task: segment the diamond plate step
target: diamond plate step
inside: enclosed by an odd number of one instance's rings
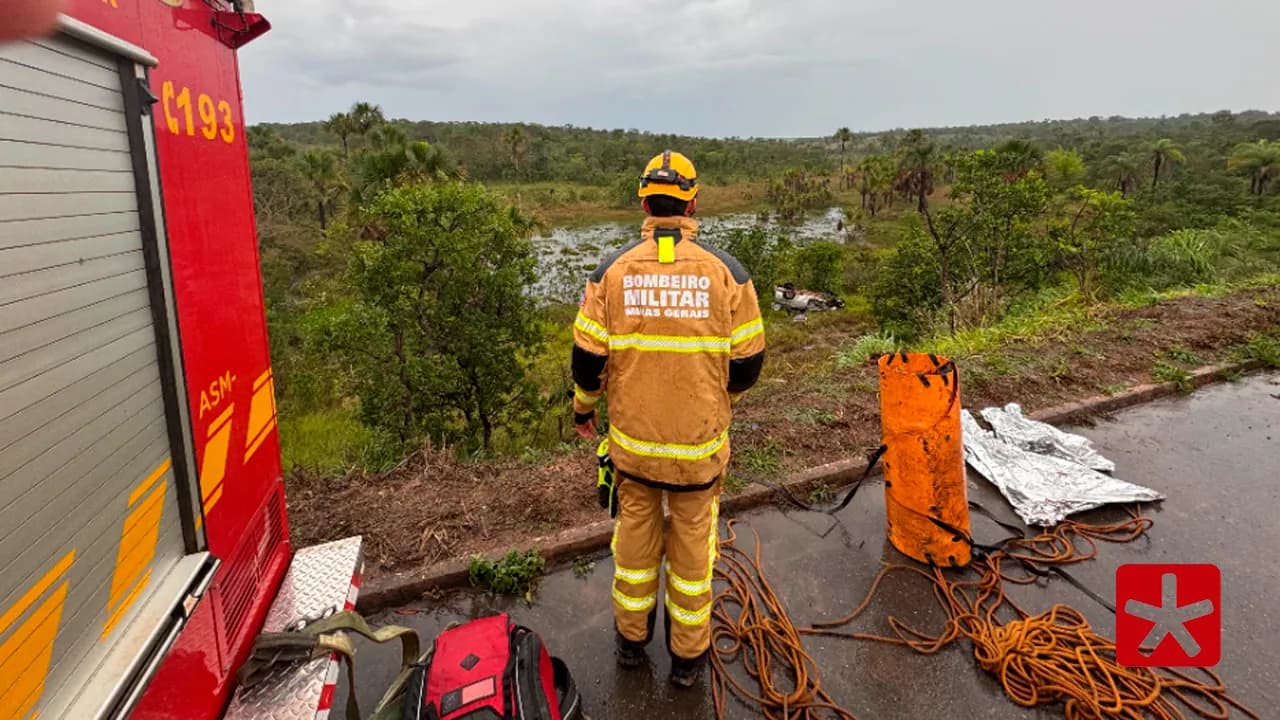
[[[354,609],[363,572],[362,537],[356,536],[324,544],[303,548],[297,551],[264,623],[263,632],[277,632],[303,621],[312,621],[342,610]],[[335,653],[327,658],[320,658],[307,663],[277,669],[265,680],[252,688],[238,688],[223,720],[324,720],[328,719],[341,663]]]

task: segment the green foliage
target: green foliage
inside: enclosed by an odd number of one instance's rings
[[[724,481],[724,493],[727,495],[735,495],[740,493],[748,487],[749,481],[743,477],[732,472],[727,472]]]
[[[835,489],[823,481],[811,487],[808,498],[808,504],[816,506],[820,506],[829,504],[833,502],[835,498]]]
[[[1038,170],[1046,165],[1047,157],[1033,142],[1019,138],[1013,138],[992,148],[993,153],[1001,159],[1006,175],[1011,176],[1017,176],[1024,175],[1034,170]]]
[[[586,578],[594,571],[595,563],[589,556],[579,556],[574,559],[572,568],[574,576],[580,579]]]
[[[1242,143],[1236,146],[1228,160],[1228,168],[1248,175],[1250,179],[1250,193],[1260,197],[1266,194],[1269,185],[1280,172],[1280,142],[1263,139],[1248,143]]]
[[[875,218],[882,208],[891,204],[894,193],[894,186],[898,173],[898,163],[892,156],[874,155],[863,159],[856,168],[856,186],[861,196],[861,207],[869,213],[870,217]]]
[[[342,475],[357,466],[371,472],[380,472],[389,468],[401,459],[401,447],[395,439],[362,424],[353,408],[340,407],[332,409],[297,413],[282,413],[279,422],[280,441],[285,472],[298,468],[324,475]]]
[[[782,447],[776,439],[770,438],[762,442],[745,445],[737,454],[738,461],[743,470],[744,475],[748,477],[768,479],[777,479],[782,474]]]
[[[1158,184],[1163,172],[1167,172],[1174,165],[1180,165],[1187,162],[1182,147],[1177,141],[1169,138],[1160,138],[1151,144],[1149,153],[1152,158],[1153,172],[1152,188],[1154,189]]]
[[[1061,263],[1075,275],[1078,291],[1085,297],[1093,297],[1097,289],[1097,279],[1101,262],[1112,246],[1128,239],[1134,220],[1130,202],[1119,193],[1101,191],[1079,186],[1060,204],[1050,221],[1049,236],[1055,240]]]
[[[1280,368],[1280,337],[1264,334],[1257,334],[1250,339],[1243,349],[1244,356],[1248,359],[1260,361],[1269,368]]]
[[[960,222],[964,235],[960,242],[973,258],[973,273],[987,289],[996,291],[996,296],[1039,288],[1048,254],[1037,225],[1048,204],[1048,188],[1037,173],[1021,172],[1027,160],[1024,152],[979,151],[951,157],[951,165],[956,175],[951,194],[959,206]],[[999,307],[987,308],[998,315]]]
[[[495,594],[524,597],[528,602],[532,602],[532,596],[545,570],[545,559],[533,548],[522,553],[513,549],[497,561],[489,560],[478,554],[471,556],[469,567],[469,578],[473,586],[483,588]]]
[[[894,250],[881,261],[874,281],[869,289],[874,316],[883,331],[907,340],[926,334],[931,330],[936,313],[942,307],[942,294],[939,279],[938,263],[932,240],[919,223],[910,225],[906,235]]]
[[[779,283],[783,274],[791,261],[794,246],[785,235],[764,226],[756,225],[749,228],[737,228],[721,233],[703,235],[702,239],[727,252],[738,260],[750,274],[762,307],[767,307],[772,301],[775,285]]]
[[[528,418],[536,392],[525,382],[529,358],[542,344],[541,312],[524,289],[534,281],[535,256],[527,236],[528,222],[482,187],[457,183],[400,187],[384,193],[362,212],[360,238],[354,245],[347,279],[357,298],[322,329],[326,343],[348,363],[364,421],[407,442],[429,437],[472,441],[488,449],[495,427]]]
[[[402,131],[391,125],[382,125],[375,128],[370,134],[371,147],[369,151],[359,154],[353,163],[356,182],[353,194],[356,201],[363,203],[371,200],[384,190],[394,186],[460,178],[461,173],[438,147],[422,141],[410,142]]]
[[[1192,375],[1187,370],[1162,360],[1156,362],[1151,373],[1153,379],[1157,382],[1171,382],[1176,384],[1179,390],[1186,394],[1194,391],[1195,387]]]
[[[1057,191],[1064,191],[1079,184],[1084,180],[1086,169],[1084,161],[1080,154],[1074,150],[1056,149],[1051,151],[1046,155],[1044,165],[1045,178],[1050,187]]]
[[[836,367],[841,369],[860,366],[866,363],[870,359],[898,351],[901,347],[892,334],[887,334],[882,332],[862,336],[839,352],[836,357]]]
[[[807,211],[829,208],[833,200],[833,195],[830,187],[829,178],[813,175],[802,170],[790,170],[779,180],[771,180],[766,189],[766,197],[773,206],[775,215],[780,222],[791,223],[802,221]]]
[[[1176,230],[1144,242],[1131,240],[1114,243],[1105,253],[1102,271],[1104,283],[1112,290],[1134,289],[1161,290],[1221,282],[1229,282],[1255,275],[1261,270],[1280,267],[1280,234],[1262,230],[1239,220],[1226,219],[1213,228]]]
[[[513,177],[512,149],[509,140],[513,128],[520,129],[524,146],[519,175],[522,182],[551,181],[580,184],[606,185],[620,173],[637,176],[649,159],[666,148],[679,150],[694,159],[702,182],[725,183],[740,180],[756,180],[794,168],[817,170],[835,169],[828,138],[801,140],[705,138],[647,133],[636,130],[600,130],[562,125],[547,126],[530,123],[509,124],[467,122],[397,121],[390,122],[412,140],[421,140],[446,148],[451,156],[464,160],[470,177],[488,182]],[[296,144],[311,145],[337,141],[338,137],[326,132],[321,122],[265,125]]]
[[[833,293],[840,293],[844,271],[844,250],[842,246],[835,243],[823,241],[811,243],[801,247],[796,251],[793,258],[794,282],[801,288]]]
[[[1170,349],[1165,352],[1166,357],[1175,362],[1193,366],[1201,364],[1202,360],[1196,353],[1184,347],[1179,346]]]
[[[273,128],[260,125],[247,127],[246,137],[251,160],[256,161],[266,159],[281,160],[295,156],[297,152],[296,147],[287,141]]]
[[[1093,309],[1068,289],[1056,288],[1041,291],[1011,306],[1003,318],[993,324],[961,330],[953,335],[940,335],[917,345],[917,352],[929,352],[957,359],[995,351],[1012,342],[1036,342],[1064,337],[1069,333],[1088,331],[1102,326],[1103,321],[1093,313]]]
[[[921,209],[924,225],[913,223],[893,255],[887,258],[871,293],[875,313],[883,328],[908,339],[929,332],[941,316],[950,332],[998,319],[1009,297],[1040,287],[1046,279],[1048,248],[1036,225],[1046,205],[1049,190],[1037,173],[1024,169],[1031,160],[1025,149],[950,154],[947,161],[955,176],[951,189],[953,204],[935,211]]]
[[[638,208],[641,201],[638,195],[638,173],[618,174],[609,188],[610,205],[617,208]]]

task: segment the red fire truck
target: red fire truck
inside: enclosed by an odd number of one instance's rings
[[[237,690],[235,676],[257,633],[311,620],[353,605],[361,574],[359,537],[294,551],[289,542],[236,50],[270,29],[248,0],[69,0],[56,32],[42,38],[0,46],[0,718],[105,718],[326,717],[338,671],[334,657],[299,665],[250,691]]]

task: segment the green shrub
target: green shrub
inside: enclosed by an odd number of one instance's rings
[[[1186,228],[1172,231],[1146,242],[1132,240],[1113,244],[1103,259],[1103,280],[1113,292],[1134,289],[1159,290],[1238,280],[1276,266],[1280,256],[1280,245],[1275,234],[1236,220],[1226,219],[1213,228]]]
[[[836,367],[842,369],[863,365],[871,358],[895,352],[899,349],[900,345],[892,334],[882,332],[862,336],[839,352],[836,357]]]
[[[296,467],[322,474],[342,474],[355,467],[360,467],[370,472],[380,472],[390,467],[402,457],[403,446],[391,435],[362,425],[353,408],[338,407],[297,414],[280,412],[279,429],[284,472],[288,472]]]
[[[469,567],[469,575],[471,584],[501,595],[522,596],[527,600],[532,601],[532,594],[545,570],[545,560],[536,549],[531,548],[523,553],[513,550],[497,561],[491,561],[478,554],[472,556]]]
[[[708,233],[703,239],[733,256],[740,262],[750,274],[762,307],[772,303],[774,289],[791,260],[793,246],[788,236],[759,225],[748,228],[735,228],[722,233]]]
[[[1191,393],[1195,388],[1192,376],[1187,370],[1165,361],[1158,361],[1153,368],[1152,376],[1155,381],[1163,383],[1168,382],[1175,383],[1180,390],[1185,393]]]
[[[874,317],[883,329],[899,337],[910,339],[928,333],[933,319],[943,304],[934,250],[928,237],[917,227],[908,233],[894,251],[881,260],[875,279],[869,289]]]
[[[842,278],[844,271],[844,251],[841,245],[831,242],[817,242],[805,246],[796,251],[793,262],[794,283],[800,288],[832,293],[837,293],[841,290]]]
[[[1270,335],[1258,334],[1251,338],[1244,348],[1244,354],[1248,359],[1257,360],[1271,368],[1280,368],[1280,339]]]

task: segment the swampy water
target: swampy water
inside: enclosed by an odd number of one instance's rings
[[[539,256],[538,281],[533,290],[539,296],[554,301],[573,302],[577,300],[587,276],[608,253],[637,237],[639,227],[633,224],[607,223],[577,228],[556,228],[534,239],[534,244]],[[768,227],[781,227],[796,244],[823,240],[843,243],[847,237],[840,224],[844,216],[841,208],[832,208],[824,213],[810,213],[801,223],[782,226],[771,220]],[[702,234],[710,238],[731,230],[751,227],[759,222],[756,215],[743,213],[700,218]]]

